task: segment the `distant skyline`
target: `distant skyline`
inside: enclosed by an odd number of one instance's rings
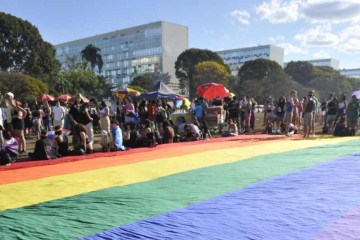
[[[340,61],[340,69],[347,68],[360,68],[360,0],[256,0],[252,1],[240,0],[184,0],[180,1],[172,0],[100,0],[0,0],[0,11],[4,12],[29,21],[38,28],[43,39],[55,45],[66,42],[161,20],[183,25],[189,27],[189,47],[207,49],[215,51],[271,44],[285,48],[285,62],[291,61],[327,58],[333,58]]]

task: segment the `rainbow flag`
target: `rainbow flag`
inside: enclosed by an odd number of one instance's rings
[[[332,138],[316,138],[308,140],[279,138],[271,139],[265,135],[216,139],[208,141],[162,145],[155,148],[129,150],[131,151],[90,155],[92,159],[75,159],[69,158],[39,162],[17,163],[9,167],[0,167],[0,239],[62,239],[231,239],[298,240],[360,239],[360,139],[356,137]]]

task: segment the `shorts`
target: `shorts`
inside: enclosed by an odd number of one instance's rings
[[[327,115],[326,121],[327,125],[330,121],[331,122],[335,121],[336,117],[336,115]]]
[[[12,121],[12,125],[14,129],[21,130],[25,128],[24,120],[22,119],[17,118],[13,118]]]
[[[303,126],[311,126],[314,116],[313,112],[305,112],[304,115],[303,122]]]
[[[358,117],[348,117],[348,124],[350,128],[354,128],[357,127],[358,119]]]

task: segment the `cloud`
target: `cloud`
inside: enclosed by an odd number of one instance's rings
[[[272,0],[269,2],[264,2],[260,4],[260,5],[256,7],[256,12],[261,19],[265,19],[270,21],[272,23],[284,23],[293,22],[299,19],[299,2],[298,0],[288,1],[276,0]]]
[[[336,23],[352,21],[352,22],[356,22],[360,20],[360,2],[356,0],[326,0],[328,1],[320,0],[309,0],[301,5],[301,10],[302,17],[314,23],[324,23],[322,22],[331,23]]]
[[[356,24],[356,25],[351,26],[344,29],[339,35],[339,37],[343,40],[345,40],[349,38],[356,37],[360,37],[360,24]]]
[[[338,46],[338,50],[340,50],[340,51],[352,54],[359,54],[360,52],[360,39],[358,38],[349,38],[343,42]]]
[[[316,59],[324,59],[331,58],[331,54],[330,53],[323,50],[316,52],[313,54],[313,57]]]
[[[230,15],[236,19],[240,24],[246,25],[250,25],[250,13],[245,10],[235,10],[231,12]]]
[[[308,54],[307,50],[297,47],[289,43],[283,43],[281,44],[276,45],[283,48],[284,48],[284,53],[285,55],[294,54]]]
[[[267,39],[271,42],[273,42],[284,41],[285,39],[286,38],[282,35],[274,37],[270,37]]]
[[[360,1],[356,0],[286,0],[267,0],[269,1],[264,1],[256,7],[256,13],[261,18],[269,21],[274,24],[279,23],[285,23],[294,22],[300,19],[304,19],[311,23],[325,23],[356,22],[360,22]]]
[[[338,36],[331,32],[331,25],[327,24],[325,25],[319,25],[304,32],[299,34],[296,34],[294,38],[295,40],[299,41],[302,46],[333,46],[339,43],[340,40]]]

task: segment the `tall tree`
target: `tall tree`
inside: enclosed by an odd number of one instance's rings
[[[292,61],[287,64],[287,65],[284,70],[287,74],[291,76],[294,80],[303,85],[309,84],[310,80],[314,77],[314,66],[310,63],[306,61]]]
[[[93,45],[91,44],[89,44],[81,51],[82,59],[87,62],[90,63],[91,69],[93,72],[96,66],[97,66],[100,74],[101,71],[103,66],[103,62],[102,57],[100,53],[101,50]]]
[[[12,92],[17,100],[34,100],[38,96],[39,96],[43,93],[48,93],[48,88],[46,84],[40,80],[26,74],[16,73],[0,72],[0,89],[1,93]]]
[[[195,67],[195,72],[193,81],[195,86],[201,85],[201,84],[214,82],[215,83],[221,83],[225,85],[227,87],[229,83],[229,80],[230,74],[227,68],[223,65],[213,61],[205,61],[198,63]]]
[[[78,70],[82,68],[82,64],[78,59],[76,55],[69,55],[71,56],[66,56],[64,70],[68,70],[67,71],[71,70],[78,69]]]
[[[175,64],[175,74],[178,79],[180,84],[180,88],[183,94],[189,94],[191,98],[195,95],[196,91],[195,87],[195,83],[193,77],[195,73],[195,66],[199,63],[205,61],[213,61],[223,65],[230,70],[228,65],[224,64],[223,60],[217,53],[207,50],[193,48],[184,51],[179,55]]]
[[[84,70],[74,69],[69,71],[65,71],[61,73],[61,77],[58,82],[65,85],[57,85],[57,89],[63,87],[68,88],[64,91],[73,95],[79,93],[81,93],[88,97],[93,97],[97,99],[101,99],[111,97],[112,85],[105,77],[101,76],[96,76],[93,72],[89,70]]]
[[[276,62],[271,60],[263,59],[258,59],[254,60],[248,61],[244,63],[239,70],[238,75],[239,76],[241,80],[259,80],[265,78],[271,74],[275,72],[282,72],[283,70],[281,66]]]
[[[310,89],[304,87],[300,84],[294,80],[284,72],[273,72],[269,74],[266,78],[264,77],[255,81],[254,79],[240,80],[234,87],[234,92],[239,96],[244,96],[248,95],[253,97],[257,102],[262,103],[270,96],[277,98],[281,96],[288,96],[291,90],[297,90],[299,96],[304,96]]]
[[[58,72],[60,68],[60,64],[55,57],[55,49],[51,44],[43,40],[37,28],[30,23],[14,16],[0,12],[0,68],[2,71],[15,72],[21,72],[36,76],[47,74],[53,74]]]

